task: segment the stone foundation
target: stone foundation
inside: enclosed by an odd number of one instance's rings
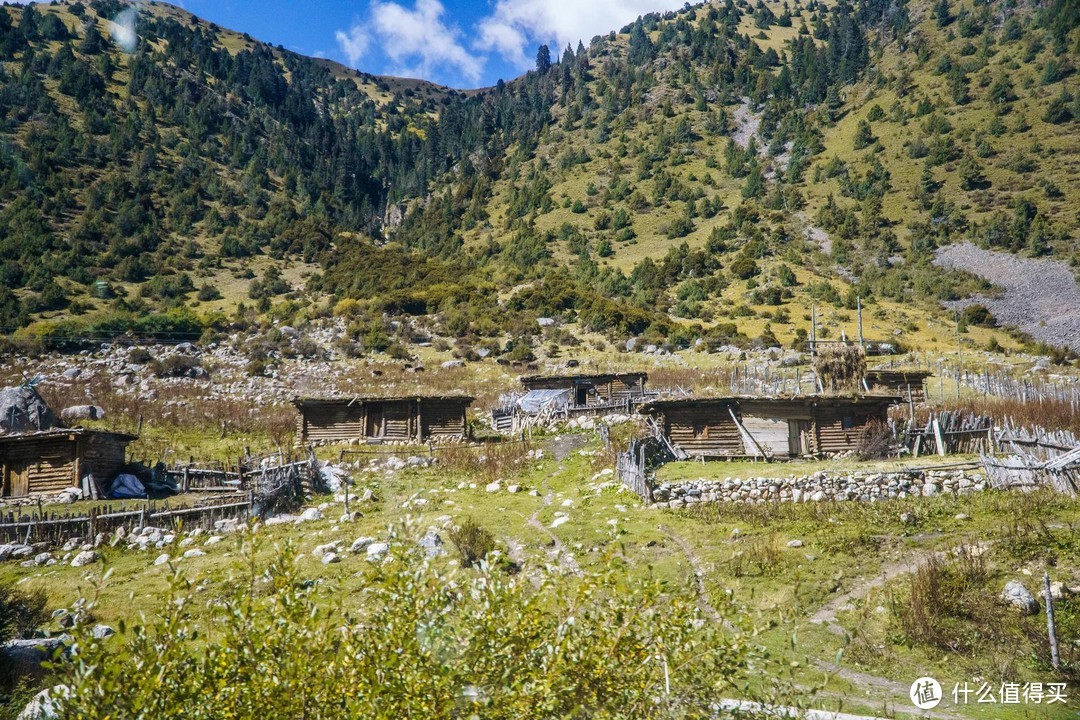
[[[940,494],[964,494],[984,491],[988,485],[982,470],[960,471],[915,471],[891,473],[853,473],[837,474],[820,472],[809,475],[780,478],[756,478],[713,480],[689,480],[673,483],[665,483],[653,488],[653,506],[678,508],[700,503],[721,502],[737,502],[750,503],[773,502],[876,501],[920,496],[927,497]]]

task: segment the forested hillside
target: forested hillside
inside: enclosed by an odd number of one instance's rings
[[[380,324],[392,316],[422,317],[440,334],[525,358],[540,340],[535,317],[553,316],[615,339],[641,334],[679,346],[795,342],[807,334],[810,304],[819,306],[820,333],[852,334],[855,304],[870,307],[869,333],[919,337],[941,312],[939,303],[989,289],[985,281],[931,264],[938,246],[958,242],[1080,263],[1079,84],[1074,68],[1080,53],[1080,13],[1072,0],[1039,3],[863,0],[859,2],[716,2],[649,17],[575,48],[539,50],[535,72],[474,94],[368,76],[263,45],[154,2],[138,11],[138,44],[126,53],[107,37],[124,6],[116,2],[68,3],[0,9],[0,189],[1,325],[57,334],[43,319],[75,316],[64,329],[126,330],[152,310],[173,310],[160,324],[193,330],[258,313],[294,320],[331,312],[349,317],[352,346],[364,352],[386,349]],[[993,319],[973,311],[964,323],[993,325]],[[986,330],[978,343],[1012,342]]]

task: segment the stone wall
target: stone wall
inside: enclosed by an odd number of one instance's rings
[[[697,503],[720,502],[774,502],[871,501],[942,494],[962,494],[984,491],[989,486],[981,469],[949,471],[911,471],[891,473],[836,473],[819,472],[809,475],[774,478],[754,478],[714,480],[699,479],[660,484],[653,490],[654,506],[677,508]]]

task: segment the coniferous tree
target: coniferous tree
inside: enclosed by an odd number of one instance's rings
[[[545,73],[550,69],[552,64],[550,50],[546,44],[541,44],[538,49],[536,59],[536,71],[542,74]]]

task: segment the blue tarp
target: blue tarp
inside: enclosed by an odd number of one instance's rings
[[[109,497],[115,499],[138,498],[147,498],[146,489],[139,479],[133,475],[127,474],[120,474],[114,479],[109,492]]]
[[[531,390],[517,401],[518,406],[523,413],[536,413],[548,408],[563,408],[569,404],[571,396],[571,389],[549,389]]]

